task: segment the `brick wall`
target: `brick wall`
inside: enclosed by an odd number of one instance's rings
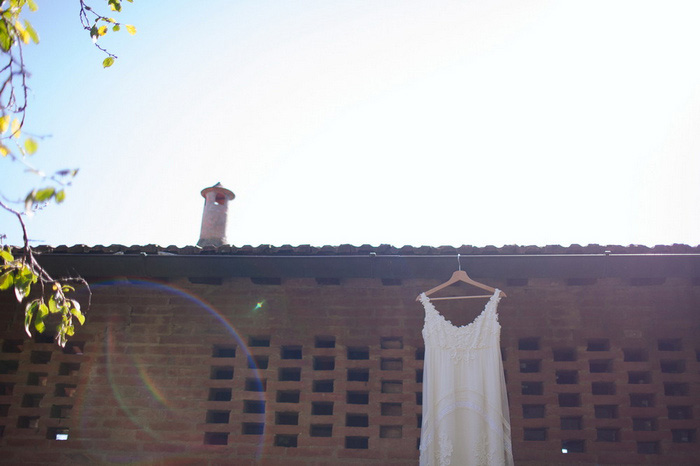
[[[27,339],[21,328],[21,317],[8,293],[1,294],[0,415],[0,449],[7,464],[100,464],[111,463],[168,464],[417,464],[421,408],[423,310],[414,298],[442,280],[405,279],[226,278],[219,284],[194,283],[184,278],[165,281],[124,281],[96,284],[88,322],[62,351],[44,338]],[[514,454],[517,464],[697,464],[700,405],[700,283],[694,278],[610,279],[551,278],[488,279],[488,283],[509,293],[499,306],[503,353],[511,415]],[[456,324],[466,324],[480,312],[483,300],[438,301],[435,307]]]

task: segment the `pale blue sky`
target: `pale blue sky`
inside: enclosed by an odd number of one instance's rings
[[[340,244],[449,245],[644,244],[700,243],[700,39],[698,2],[591,1],[569,2],[541,1],[210,1],[204,6],[183,1],[126,3],[118,20],[138,26],[136,37],[123,32],[100,40],[121,58],[111,69],[102,70],[101,56],[79,24],[77,1],[41,1],[39,11],[28,16],[41,36],[41,45],[26,48],[32,91],[26,131],[53,136],[43,141],[33,163],[44,168],[81,168],[63,206],[50,206],[28,222],[34,244],[195,244],[198,238],[203,201],[198,191],[219,181],[237,194],[231,208],[228,238],[232,244]],[[0,193],[11,198],[24,197],[29,185],[6,161],[0,161]],[[10,215],[0,212],[0,229],[16,245],[22,238]]]

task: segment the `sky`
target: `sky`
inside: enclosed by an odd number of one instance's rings
[[[182,0],[126,3],[117,20],[137,26],[138,34],[110,33],[99,41],[119,58],[110,69],[102,69],[103,56],[79,24],[77,0],[37,1],[40,10],[27,16],[41,36],[41,44],[25,47],[31,91],[25,131],[44,137],[30,163],[46,171],[78,167],[80,171],[61,206],[50,205],[26,220],[32,245],[192,245],[198,241],[203,204],[200,190],[219,182],[237,194],[229,209],[228,241],[235,245],[445,245],[700,244],[700,30],[698,1],[375,1],[319,1],[213,0],[200,5]],[[7,160],[0,160],[0,194],[7,200],[21,199],[38,181]],[[21,244],[21,230],[12,216],[0,211],[0,229],[9,244]]]

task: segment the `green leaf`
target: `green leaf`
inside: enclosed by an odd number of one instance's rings
[[[26,31],[34,43],[37,44],[39,43],[39,38],[38,34],[31,24],[28,20],[24,20],[25,24]]]
[[[71,309],[71,314],[77,318],[81,325],[83,325],[85,321],[85,317],[80,310],[78,301],[72,300],[71,300],[75,307]]]
[[[55,199],[57,203],[62,203],[65,199],[66,195],[64,190],[58,190],[55,195]]]
[[[57,328],[58,333],[57,334],[56,339],[57,343],[60,347],[64,347],[66,343],[65,331],[61,325],[60,324]]]
[[[108,57],[104,59],[102,63],[103,64],[103,68],[107,68],[113,65],[113,64],[115,60],[113,57]]]
[[[11,123],[11,136],[16,137],[14,138],[19,138],[21,134],[21,127],[22,125],[19,119],[14,119]]]
[[[51,314],[55,314],[59,311],[58,306],[55,300],[55,296],[51,296],[49,299],[48,305],[49,311]]]
[[[24,142],[24,146],[26,151],[28,155],[32,155],[36,152],[38,148],[38,144],[35,140],[31,138],[27,138]]]
[[[48,200],[54,195],[56,190],[52,187],[48,187],[40,190],[35,193],[34,197],[34,201],[37,202],[43,202]]]
[[[12,273],[12,271],[7,271],[7,272],[0,276],[0,290],[7,290],[9,287],[13,285],[14,281]]]
[[[65,284],[61,286],[62,291],[65,293],[71,292],[75,291],[75,288],[69,285]]]
[[[14,258],[9,249],[10,248],[4,248],[0,250],[0,257],[5,260],[5,261],[10,262],[14,261]]]
[[[13,44],[13,39],[9,32],[8,28],[8,24],[4,18],[0,22],[0,48],[5,52],[9,51]]]
[[[29,295],[31,288],[31,282],[24,280],[17,280],[17,277],[15,275],[15,284],[14,288],[15,294],[17,301],[21,303],[23,299]]]
[[[35,2],[34,0],[27,0],[27,3],[29,7],[32,12],[36,12],[38,10],[38,6]]]
[[[25,308],[25,330],[27,335],[31,337],[31,333],[29,329],[31,322],[35,312],[38,308],[39,304],[38,300],[32,300]]]
[[[13,280],[14,278],[14,285],[23,287],[24,286],[31,281],[27,278],[22,275],[21,270],[16,269],[14,273]]]
[[[38,316],[42,318],[42,319],[48,315],[49,313],[48,307],[42,300],[39,305],[39,311]]]
[[[120,26],[119,24],[115,24],[112,28],[112,29],[114,32],[118,32],[120,30]]]
[[[3,115],[0,119],[0,133],[5,133],[8,129],[10,125],[10,121],[11,119],[10,115]]]
[[[136,32],[136,27],[132,25],[125,25],[126,28],[129,34],[134,35],[135,35],[137,31]]]
[[[90,30],[90,36],[96,39],[98,36],[98,30],[96,25],[93,25]]]
[[[34,190],[30,192],[26,195],[25,202],[25,209],[28,213],[31,209],[31,208],[35,201],[35,197],[36,191]]]
[[[14,22],[14,27],[17,34],[20,38],[25,44],[29,44],[30,38],[29,34],[25,28],[25,26],[21,24],[19,20],[18,20]]]
[[[36,329],[38,333],[43,333],[45,329],[45,326],[43,318],[39,317],[39,315],[38,314],[35,320],[35,329]]]
[[[35,282],[36,280],[34,279],[35,275],[33,271],[26,263],[22,263],[22,266],[20,270],[20,273],[23,278],[27,280]]]

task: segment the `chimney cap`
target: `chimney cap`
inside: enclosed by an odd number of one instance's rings
[[[217,182],[216,184],[210,187],[206,188],[201,191],[201,195],[206,198],[207,193],[211,191],[215,191],[224,195],[229,199],[227,200],[232,200],[236,197],[234,193],[228,189],[222,186],[220,182]]]

